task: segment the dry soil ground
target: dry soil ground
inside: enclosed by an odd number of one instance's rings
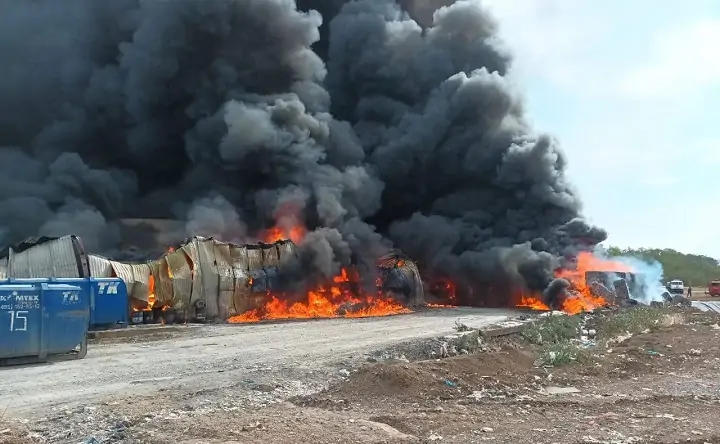
[[[490,322],[486,315],[464,315],[461,322],[471,328],[458,338],[416,339],[422,335],[442,335],[463,312],[426,314],[360,321],[334,321],[243,326],[243,333],[228,334],[225,327],[199,338],[195,331],[186,337],[100,345],[85,366],[74,368],[78,376],[73,384],[87,400],[71,395],[72,387],[58,389],[74,407],[64,408],[65,403],[45,404],[37,392],[22,410],[8,409],[5,432],[0,425],[0,442],[223,443],[394,443],[417,442],[466,443],[482,442],[513,443],[720,443],[720,327],[716,315],[678,308],[632,309],[572,317],[554,316],[541,320],[523,333],[496,339],[484,338],[472,330],[473,324]],[[53,379],[71,382],[62,368],[79,362],[12,370],[14,381],[26,390],[57,392]],[[102,359],[116,389],[106,390],[97,370],[89,369],[94,358],[96,366]],[[5,371],[0,372],[0,397],[14,389]],[[165,373],[183,381],[148,380]],[[81,387],[84,373],[89,372],[93,388]],[[195,341],[205,345],[188,350],[180,345]],[[151,359],[146,350],[161,351],[159,359]],[[245,345],[251,335],[258,335],[252,348]],[[118,388],[120,374],[126,373],[123,389]],[[373,348],[387,351],[366,358]],[[455,350],[470,352],[442,359]],[[151,372],[145,380],[137,378],[141,371]],[[24,385],[21,372],[31,372]],[[579,337],[585,329],[591,337]]]
[[[203,409],[255,407],[320,390],[329,382],[342,376],[341,370],[353,368],[366,361],[368,353],[400,343],[444,334],[451,331],[456,320],[478,327],[503,321],[519,313],[513,310],[459,309],[437,310],[385,318],[341,319],[295,322],[189,327],[180,333],[92,343],[86,359],[31,366],[0,368],[0,417],[12,424],[26,422],[46,442],[75,442],[114,427],[114,421],[123,419],[126,409],[160,416],[164,404],[175,402],[183,408]],[[0,426],[0,432],[10,427]]]
[[[710,296],[706,287],[693,287],[692,294],[692,300],[697,300],[716,301],[720,301],[720,297],[712,297]],[[687,292],[687,288],[685,291]]]

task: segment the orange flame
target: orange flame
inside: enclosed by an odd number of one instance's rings
[[[156,298],[155,295],[155,283],[154,276],[150,275],[149,278],[148,284],[149,290],[148,300],[148,304],[145,310],[152,310],[153,307],[155,303]]]
[[[269,300],[261,307],[230,318],[227,322],[234,323],[256,322],[263,320],[329,318],[344,317],[348,318],[393,315],[412,311],[383,293],[380,280],[377,281],[377,294],[367,294],[357,291],[359,278],[356,272],[343,267],[339,274],[306,294],[302,302],[289,303],[288,299],[295,299],[287,295],[267,293]],[[299,219],[297,208],[287,204],[276,212],[276,225],[263,231],[260,236],[263,242],[272,243],[289,238],[293,243],[300,244],[308,231]],[[252,287],[253,279],[248,278],[248,287]],[[403,262],[399,260],[397,266],[404,266]]]
[[[561,305],[561,310],[569,314],[575,314],[609,305],[609,301],[592,293],[586,281],[586,272],[591,271],[614,272],[632,272],[631,267],[616,261],[599,258],[588,252],[581,252],[578,256],[575,268],[558,270],[555,274],[556,277],[566,279],[570,284],[567,294]],[[538,310],[551,310],[549,306],[542,301],[541,297],[522,295],[518,306]]]
[[[276,222],[274,227],[264,230],[260,235],[261,240],[267,243],[273,243],[281,240],[288,239],[297,244],[303,240],[307,231],[299,216],[299,209],[289,203],[277,209],[274,215]]]
[[[292,240],[296,244],[301,242],[307,232],[302,225],[293,225],[288,227],[284,227],[276,226],[264,231],[261,237],[262,237],[263,242],[269,243],[273,243],[281,240],[288,239]]]
[[[589,271],[620,272],[632,272],[631,267],[616,261],[603,259],[599,258],[588,252],[582,252],[578,255],[576,268],[572,270],[560,270],[555,276],[568,280],[571,284],[573,291],[562,303],[562,310],[570,314],[574,314],[608,305],[610,303],[602,297],[593,295],[586,281],[585,273]]]
[[[350,289],[357,281],[357,275],[343,268],[339,274],[331,279],[328,283],[308,292],[305,301],[290,304],[284,297],[268,293],[270,300],[261,307],[230,318],[228,322],[237,323],[257,322],[261,320],[331,318],[343,317],[350,318],[377,316],[385,316],[412,312],[408,308],[385,296],[379,290],[377,294],[357,294]]]
[[[516,307],[529,308],[533,310],[547,311],[551,310],[549,306],[536,297],[528,296],[523,295],[520,300]]]

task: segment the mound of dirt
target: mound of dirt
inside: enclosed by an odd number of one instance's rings
[[[532,368],[535,357],[531,352],[508,348],[492,353],[465,355],[439,360],[392,364],[380,363],[363,367],[344,381],[331,387],[318,396],[323,397],[331,396],[336,399],[365,399],[369,397],[380,398],[408,399],[431,396],[447,399],[465,395],[490,380],[500,383],[504,380],[516,382],[529,374]]]

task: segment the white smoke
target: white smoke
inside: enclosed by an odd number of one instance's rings
[[[657,261],[647,261],[631,256],[609,256],[606,251],[601,247],[597,247],[595,254],[606,259],[620,263],[630,267],[635,276],[636,282],[635,286],[631,290],[631,297],[640,303],[645,304],[649,304],[652,302],[664,302],[663,293],[667,291],[662,282],[663,272],[662,264]]]
[[[622,263],[631,267],[636,276],[636,285],[631,294],[632,298],[643,304],[649,304],[652,302],[660,302],[664,301],[663,294],[666,290],[662,283],[663,269],[661,264],[657,261],[647,262],[634,257],[613,257],[612,260]]]

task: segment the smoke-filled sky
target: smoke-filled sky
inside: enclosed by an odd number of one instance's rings
[[[498,23],[478,1],[416,0],[300,0],[203,0],[25,1],[3,0],[0,21],[0,59],[4,65],[0,88],[0,219],[4,244],[35,235],[80,234],[89,250],[114,255],[121,251],[115,219],[129,217],[186,219],[186,235],[211,235],[239,242],[272,225],[302,222],[310,229],[302,256],[310,274],[330,275],[351,262],[368,271],[388,248],[397,247],[414,259],[426,276],[450,277],[475,297],[523,288],[543,290],[553,278],[552,270],[580,249],[606,239],[606,232],[583,221],[582,200],[565,172],[568,161],[557,138],[529,124],[522,96],[507,75],[513,67],[513,53],[497,34]]]
[[[658,2],[647,0],[632,1],[488,0],[491,10],[500,20],[500,33],[516,55],[513,76],[528,98],[528,114],[536,125],[557,135],[569,159],[569,174],[585,201],[585,215],[609,231],[608,243],[621,246],[670,248],[720,258],[720,235],[715,222],[720,216],[720,187],[715,185],[720,164],[720,139],[718,132],[720,93],[720,3],[712,0]]]

